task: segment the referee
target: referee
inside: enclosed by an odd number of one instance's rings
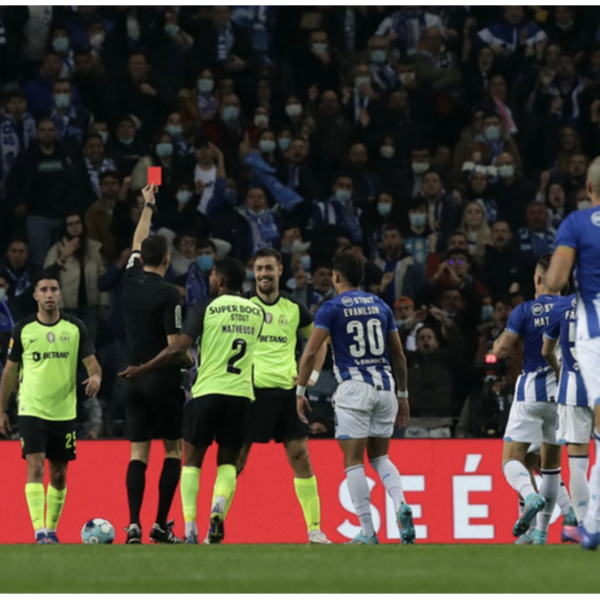
[[[251,406],[247,437],[238,462],[238,473],[245,466],[252,443],[267,443],[272,439],[283,445],[294,474],[295,491],[306,521],[309,542],[315,544],[326,544],[331,543],[320,528],[320,503],[316,478],[313,473],[307,445],[309,427],[300,421],[296,408],[295,378],[297,374],[296,347],[298,329],[305,338],[309,337],[313,327],[313,316],[305,306],[280,290],[280,279],[282,272],[281,255],[276,249],[266,248],[258,251],[254,257],[254,271],[256,283],[256,294],[250,299],[264,309],[266,315],[265,324],[255,353],[254,380],[256,400]],[[310,380],[315,384],[326,356],[327,348],[324,344],[317,356],[316,369]]]
[[[66,475],[68,462],[76,458],[76,380],[79,360],[83,362],[89,377],[83,382],[87,396],[95,396],[101,386],[101,368],[95,356],[92,341],[83,323],[78,319],[60,312],[59,305],[61,298],[60,285],[54,274],[43,272],[34,279],[34,297],[38,305],[37,313],[18,322],[14,327],[0,387],[0,432],[6,436],[10,430],[9,421],[5,409],[19,378],[18,405],[18,424],[23,456],[27,463],[27,480],[25,494],[37,543],[59,543],[56,532],[66,497]],[[43,480],[46,458],[49,462],[50,481],[45,495]]]
[[[181,493],[186,532],[186,543],[198,544],[198,533],[196,519],[200,471],[206,451],[215,439],[218,445],[217,468],[210,519],[210,530],[205,543],[219,543],[224,538],[224,521],[235,492],[236,482],[236,462],[245,437],[249,406],[254,397],[252,384],[254,351],[265,319],[264,311],[250,300],[240,297],[240,292],[245,279],[245,268],[238,260],[226,258],[217,262],[209,278],[211,300],[194,306],[187,317],[179,336],[155,358],[142,366],[130,366],[120,375],[134,380],[184,354],[199,337],[200,366],[192,391],[193,398],[186,406],[184,425],[185,464],[182,475]]]
[[[142,540],[140,513],[145,487],[145,476],[152,439],[163,439],[165,456],[159,483],[159,499],[156,520],[150,534],[150,541],[157,543],[181,543],[172,533],[173,522],[166,522],[180,476],[182,451],[181,440],[184,395],[180,370],[177,366],[173,366],[135,382],[127,381],[123,387],[126,424],[126,436],[132,444],[126,480],[131,524],[127,527],[127,544],[139,544]],[[140,365],[157,354],[176,338],[181,325],[181,299],[176,287],[164,281],[170,258],[166,239],[161,236],[148,237],[152,215],[155,205],[155,185],[151,184],[142,190],[145,202],[134,236],[131,255],[124,274],[122,295],[129,364]]]

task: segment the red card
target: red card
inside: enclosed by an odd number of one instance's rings
[[[161,167],[148,167],[147,172],[147,185],[154,184],[159,187],[162,182],[162,171]]]

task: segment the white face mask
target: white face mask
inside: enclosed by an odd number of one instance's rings
[[[301,115],[302,113],[302,106],[299,104],[295,103],[293,104],[289,104],[285,107],[285,111],[288,116],[292,117],[296,117]]]
[[[411,164],[413,172],[417,175],[421,175],[426,172],[429,168],[430,167],[429,163],[425,162],[413,162]]]
[[[254,116],[254,123],[256,127],[267,126],[269,122],[269,119],[267,115],[259,114]]]
[[[514,174],[514,166],[510,164],[506,164],[508,165],[501,165],[497,167],[499,177],[502,179],[507,179],[511,178]]]
[[[384,145],[380,147],[380,153],[382,157],[387,158],[392,158],[395,154],[395,147],[390,145]]]

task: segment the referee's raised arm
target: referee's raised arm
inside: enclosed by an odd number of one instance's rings
[[[132,248],[132,252],[140,252],[142,243],[149,235],[152,216],[155,206],[155,196],[156,186],[153,182],[142,189],[142,194],[144,199],[144,203],[141,215],[134,234]]]

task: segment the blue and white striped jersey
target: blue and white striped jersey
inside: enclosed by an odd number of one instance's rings
[[[558,388],[558,404],[588,407],[587,395],[583,379],[576,358],[575,340],[576,336],[576,317],[577,295],[573,294],[557,301],[550,315],[549,324],[544,332],[544,336],[552,340],[560,339],[560,344],[562,363],[560,378]]]
[[[516,401],[541,402],[554,401],[556,394],[556,379],[553,372],[541,355],[543,340],[543,333],[549,322],[549,316],[555,303],[560,297],[555,295],[541,295],[534,300],[522,303],[513,310],[508,320],[506,329],[524,339],[524,354],[523,371],[516,384]]]
[[[590,339],[600,337],[600,205],[581,211],[575,211],[568,215],[560,225],[557,238],[556,247],[565,246],[576,251],[575,266],[575,276],[578,286],[578,293],[580,300],[577,309],[577,326],[585,329]],[[579,332],[580,337],[583,332]]]
[[[338,382],[350,380],[361,381],[388,391],[395,391],[395,386],[387,346],[387,338],[389,333],[397,330],[392,311],[381,299],[372,294],[358,290],[344,293],[322,304],[315,317],[314,326],[329,331],[334,359],[334,373]]]

